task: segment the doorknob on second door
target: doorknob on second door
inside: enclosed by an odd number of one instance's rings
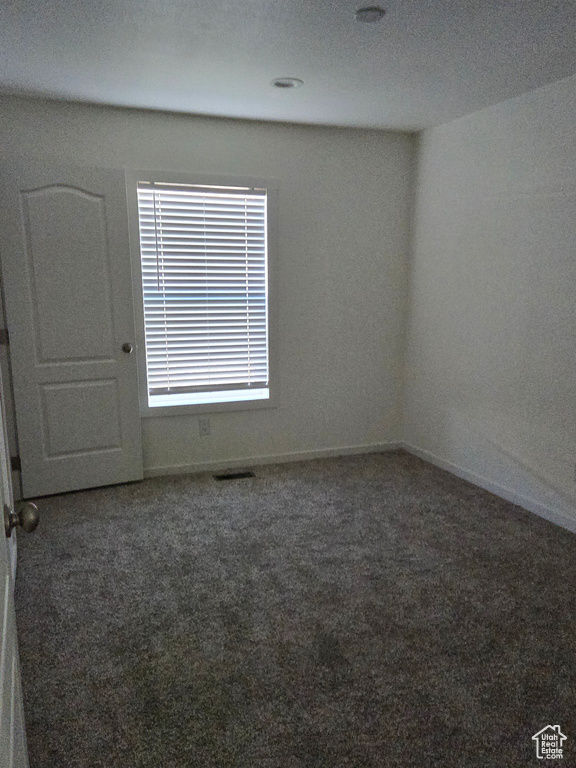
[[[20,507],[18,511],[11,510],[6,504],[4,507],[4,517],[5,533],[6,537],[11,537],[12,529],[20,525],[26,533],[34,531],[39,522],[39,512],[37,506],[31,502],[24,502]]]
[[[131,353],[133,349],[132,344],[128,342],[126,342],[122,344],[122,351],[127,354]]]

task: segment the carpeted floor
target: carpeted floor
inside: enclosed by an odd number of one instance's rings
[[[21,536],[17,604],[31,768],[234,768],[455,767],[509,768],[538,765],[531,736],[546,724],[560,724],[566,736],[564,768],[576,765],[576,536],[402,452],[256,468],[253,479],[217,482],[209,475],[165,478],[41,500],[42,525],[33,536]]]

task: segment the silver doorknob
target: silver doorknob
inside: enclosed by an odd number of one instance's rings
[[[122,351],[127,354],[131,353],[133,349],[132,344],[128,342],[122,344]]]
[[[29,533],[35,530],[39,522],[39,512],[37,506],[31,502],[23,502],[20,506],[18,511],[11,510],[8,505],[4,505],[4,516],[5,534],[7,538],[11,537],[12,529],[20,525],[24,531]]]

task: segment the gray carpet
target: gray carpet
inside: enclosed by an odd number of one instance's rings
[[[209,475],[165,478],[41,500],[42,524],[33,536],[21,537],[17,602],[31,768],[226,768],[279,768],[525,766],[538,765],[531,736],[545,724],[560,724],[566,736],[564,768],[576,765],[576,536],[402,452],[257,468],[254,479],[216,482]]]

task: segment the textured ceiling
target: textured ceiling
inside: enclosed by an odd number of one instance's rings
[[[576,0],[385,0],[386,17],[373,25],[355,22],[354,12],[363,3],[344,0],[71,0],[4,0],[0,6],[0,92],[22,93],[101,103],[245,118],[414,130],[437,124],[576,73]],[[305,86],[292,90],[271,88],[268,81],[281,75],[302,78]]]

